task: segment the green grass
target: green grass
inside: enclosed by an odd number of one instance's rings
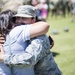
[[[55,60],[62,71],[63,73],[63,75],[75,75],[75,22],[72,23],[71,21],[71,17],[69,16],[68,16],[65,18],[60,17],[60,15],[57,19],[55,18],[51,18],[49,15],[47,21],[50,25],[50,28],[47,34],[52,36],[54,40],[55,45],[54,46],[51,50],[53,52],[58,53],[55,57],[54,56]],[[52,33],[53,29],[57,29],[59,33],[60,34],[54,35]],[[69,28],[69,32],[64,32],[64,28],[67,27]]]

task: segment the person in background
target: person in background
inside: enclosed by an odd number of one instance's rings
[[[75,0],[71,0],[72,8],[71,10],[72,18],[71,22],[74,22],[75,18]]]
[[[41,12],[41,19],[44,21],[46,21],[48,14],[48,6],[46,2],[46,0],[40,0],[39,8]]]

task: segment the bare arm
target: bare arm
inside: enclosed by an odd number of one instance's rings
[[[40,35],[45,34],[48,32],[49,26],[47,22],[39,21],[41,22],[39,22],[32,24],[30,32],[30,37],[32,38]]]

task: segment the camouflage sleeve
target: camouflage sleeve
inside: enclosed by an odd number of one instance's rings
[[[8,64],[23,64],[27,66],[28,64],[28,66],[31,65],[35,65],[37,62],[39,60],[45,56],[46,54],[50,52],[49,48],[50,50],[50,46],[49,41],[46,35],[41,35],[43,36],[40,36],[31,40],[31,44],[29,45],[28,46],[24,52],[19,54],[14,55],[10,56],[12,55],[5,55],[5,57],[4,62]]]

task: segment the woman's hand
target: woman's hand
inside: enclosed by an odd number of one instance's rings
[[[0,49],[0,61],[3,61],[4,53],[2,46]]]

